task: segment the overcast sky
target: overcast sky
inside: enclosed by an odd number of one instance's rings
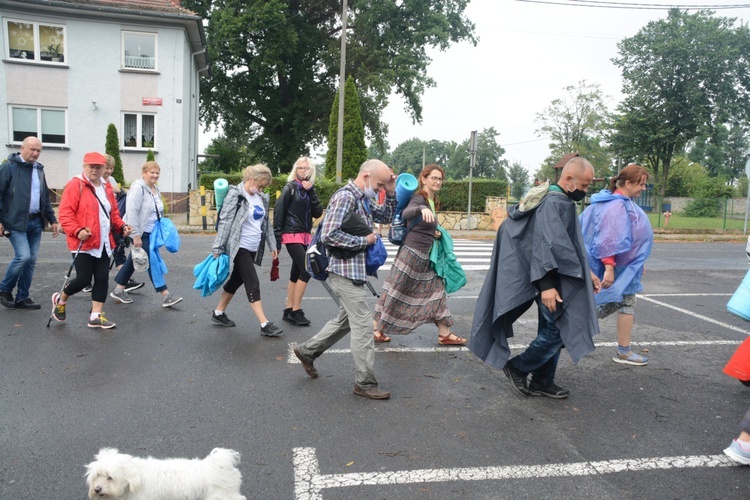
[[[546,0],[567,5],[510,0],[471,0],[465,13],[475,24],[479,44],[461,43],[444,52],[433,51],[428,73],[436,82],[436,87],[427,89],[423,97],[423,120],[421,125],[413,124],[400,98],[394,94],[383,114],[383,121],[389,125],[388,141],[391,149],[411,138],[461,141],[469,137],[471,131],[493,126],[500,134],[497,140],[506,151],[504,158],[510,162],[519,161],[533,175],[549,152],[548,140],[537,138],[534,118],[555,99],[564,95],[563,88],[583,80],[600,85],[611,110],[621,99],[620,71],[610,60],[617,55],[617,42],[636,33],[650,21],[666,17],[668,8],[653,10],[587,7],[570,5],[576,0]],[[621,4],[702,5],[718,5],[749,4],[743,0],[610,0]],[[750,8],[715,10],[716,15],[750,21]],[[200,138],[200,151],[204,150],[214,135],[203,133]],[[578,3],[603,4],[603,0]]]
[[[554,99],[564,95],[563,88],[583,80],[600,85],[603,93],[611,97],[607,102],[611,110],[622,99],[619,69],[610,60],[617,55],[617,41],[634,35],[651,20],[666,18],[667,10],[633,10],[571,6],[569,0],[548,0],[569,3],[563,6],[510,0],[471,0],[466,13],[475,24],[479,42],[476,46],[466,43],[455,45],[446,52],[432,52],[433,61],[427,72],[438,84],[426,91],[423,100],[423,120],[421,125],[413,124],[401,100],[394,96],[383,114],[383,121],[389,125],[388,139],[391,149],[411,138],[463,141],[471,132],[494,126],[499,133],[498,142],[506,149],[505,160],[520,162],[533,174],[549,153],[548,140],[537,138],[535,119]],[[680,5],[749,4],[741,0],[679,0]],[[750,20],[750,8],[715,10],[716,15]],[[662,4],[675,5],[678,0],[611,0],[619,3]]]

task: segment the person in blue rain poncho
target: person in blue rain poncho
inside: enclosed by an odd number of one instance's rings
[[[610,187],[591,196],[591,205],[579,216],[590,268],[601,280],[602,291],[596,295],[597,315],[601,319],[617,311],[617,332],[618,348],[612,359],[616,363],[637,366],[645,366],[649,359],[633,352],[630,346],[631,333],[634,321],[636,294],[642,290],[641,278],[644,271],[644,264],[650,253],[653,242],[653,231],[647,215],[634,201],[646,188],[645,184],[650,173],[640,165],[632,164],[621,170],[617,176],[610,179]]]

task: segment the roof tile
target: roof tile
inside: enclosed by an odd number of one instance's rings
[[[57,0],[61,3],[96,6],[111,7],[129,10],[151,11],[195,16],[197,14],[188,9],[181,6],[180,0]]]

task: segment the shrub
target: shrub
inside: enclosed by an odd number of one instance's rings
[[[441,211],[467,212],[469,180],[463,181],[446,180],[443,187],[438,194],[441,205]],[[486,197],[491,196],[506,196],[508,185],[506,180],[496,180],[478,179],[472,181],[472,212],[484,212]],[[316,180],[315,187],[323,207],[327,207],[331,197],[340,187],[344,186],[346,182],[339,184],[320,175]],[[225,178],[230,185],[237,185],[241,180],[241,173],[224,174],[220,173],[202,173],[198,184],[209,190],[213,190],[214,181],[219,178]],[[267,191],[270,195],[271,205],[275,203],[277,190],[279,193],[287,183],[287,175],[274,177]]]
[[[721,200],[716,198],[707,198],[694,198],[689,202],[683,212],[683,215],[687,217],[699,218],[704,217],[714,217],[718,216],[721,206]]]

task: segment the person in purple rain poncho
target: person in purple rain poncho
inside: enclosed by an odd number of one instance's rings
[[[601,280],[601,292],[595,296],[598,317],[602,319],[617,311],[617,334],[618,348],[612,359],[616,363],[638,366],[645,366],[649,359],[633,352],[630,346],[631,334],[634,321],[636,294],[644,289],[641,283],[645,261],[649,257],[653,242],[653,231],[647,215],[634,201],[645,189],[649,173],[644,167],[631,163],[610,180],[610,187],[591,196],[591,205],[579,216],[590,268]]]

